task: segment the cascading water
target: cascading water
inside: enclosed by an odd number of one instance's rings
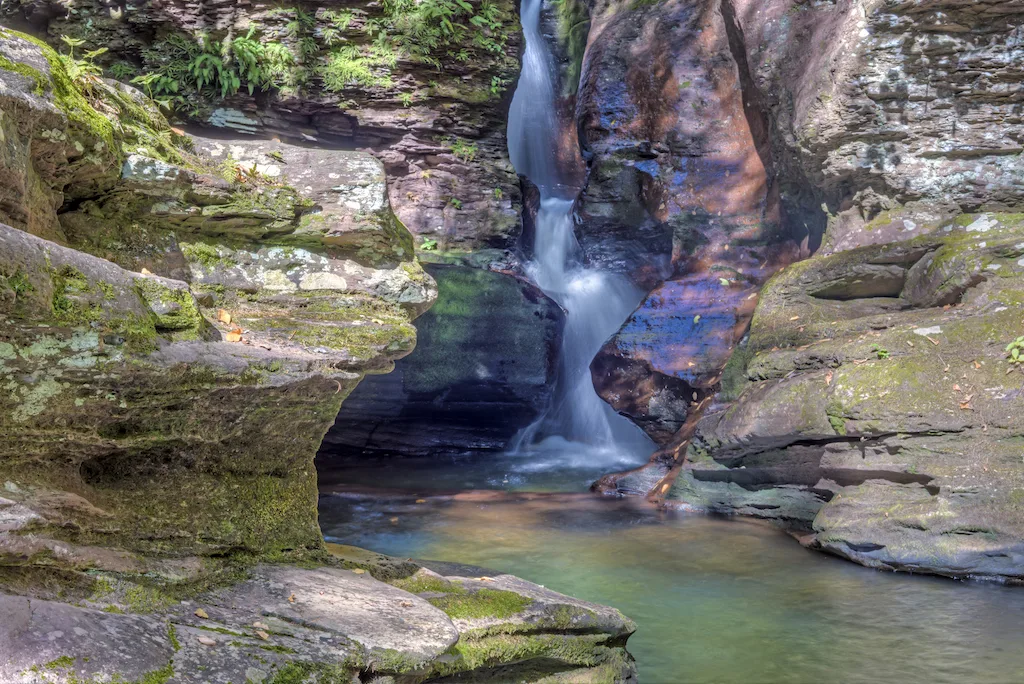
[[[508,126],[508,149],[514,168],[539,188],[541,199],[536,224],[533,261],[525,265],[528,276],[567,312],[552,403],[540,418],[518,436],[511,451],[529,455],[528,463],[534,468],[623,467],[640,463],[654,451],[654,445],[637,427],[618,414],[595,393],[589,369],[590,363],[608,337],[616,331],[639,302],[643,293],[623,276],[586,267],[573,228],[572,210],[577,188],[567,190],[561,182],[557,160],[557,135],[559,130],[555,107],[554,64],[539,25],[542,0],[522,0],[521,17],[526,43],[519,83],[511,104]]]

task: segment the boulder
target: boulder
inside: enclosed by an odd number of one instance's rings
[[[347,559],[315,567],[255,566],[231,583],[180,599],[115,580],[76,605],[38,598],[0,595],[0,611],[8,618],[0,623],[0,644],[6,657],[0,665],[0,678],[36,682],[106,679],[132,681],[230,682],[251,681],[341,681],[397,678],[410,683],[448,676],[468,677],[476,681],[537,681],[544,677],[569,677],[573,681],[635,682],[635,665],[623,645],[636,626],[613,609],[572,599],[508,575],[496,575],[489,582],[452,575],[446,577],[409,563],[404,575],[388,584],[372,576],[389,560],[354,565]]]

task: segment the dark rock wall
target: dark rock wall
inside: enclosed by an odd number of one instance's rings
[[[417,320],[418,346],[412,354],[397,363],[392,374],[369,376],[346,401],[319,454],[321,470],[329,471],[373,457],[390,461],[396,458],[484,454],[502,450],[517,431],[529,424],[546,404],[550,391],[563,321],[562,310],[531,284],[514,276],[458,266],[431,266],[427,268],[439,284],[438,304]]]

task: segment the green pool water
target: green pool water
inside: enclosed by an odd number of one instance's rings
[[[642,502],[603,499],[585,494],[474,492],[452,495],[322,493],[320,522],[328,539],[399,556],[474,564],[517,575],[572,596],[615,606],[637,622],[638,630],[628,644],[638,663],[641,683],[859,682],[1024,682],[1024,588],[879,572],[807,550],[778,530],[752,522],[680,515],[658,511]]]

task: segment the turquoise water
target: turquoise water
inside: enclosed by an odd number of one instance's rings
[[[321,494],[321,525],[328,539],[399,556],[474,564],[517,575],[567,594],[617,607],[639,624],[628,645],[638,662],[641,683],[858,682],[1024,682],[1024,589],[875,571],[804,549],[779,531],[756,523],[663,513],[642,502],[604,499],[588,495],[469,492],[455,495]]]

